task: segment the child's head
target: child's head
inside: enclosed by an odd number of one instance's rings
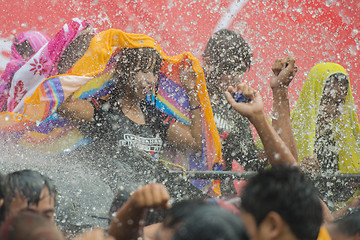
[[[54,221],[55,200],[56,192],[55,186],[50,179],[36,171],[30,170],[21,170],[8,174],[5,179],[5,199],[4,203],[5,211],[5,218],[13,217],[23,212],[34,212],[43,215],[53,221]]]
[[[204,70],[206,75],[206,79],[210,86],[221,84],[223,81],[225,85],[233,85],[234,80],[236,81],[240,80],[243,73],[250,69],[252,54],[250,47],[240,34],[234,31],[223,29],[212,35],[207,44],[203,55],[204,63]],[[235,80],[234,78],[240,78]]]
[[[279,239],[290,235],[298,239],[316,240],[322,223],[322,208],[315,188],[310,180],[297,168],[293,166],[275,166],[259,173],[248,181],[241,199],[241,213],[249,233],[253,239]],[[274,236],[271,238],[267,237]]]
[[[185,200],[174,204],[168,212],[168,214],[161,226],[156,233],[156,239],[161,240],[166,240],[171,239],[175,240],[188,239],[227,239],[231,240],[234,239],[247,240],[249,239],[244,226],[239,217],[215,204],[207,203],[201,200]]]
[[[118,56],[118,65],[116,70],[119,75],[117,86],[118,88],[133,92],[134,95],[140,98],[144,98],[147,93],[153,90],[157,83],[159,72],[161,68],[162,64],[162,58],[156,50],[152,48],[145,47],[143,48],[127,48],[121,51]]]

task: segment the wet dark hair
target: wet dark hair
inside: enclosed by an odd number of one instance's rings
[[[224,73],[228,73],[237,71],[240,72],[244,72],[250,69],[252,57],[252,53],[250,48],[246,41],[242,37],[239,33],[226,29],[222,29],[212,35],[207,44],[205,50],[203,54],[203,58],[208,57],[210,58],[210,65],[213,66],[211,75],[218,78]]]
[[[56,190],[55,186],[52,181],[52,180],[36,171],[26,169],[26,170],[17,171],[8,174],[5,178],[5,199],[4,203],[5,211],[9,211],[10,204],[17,195],[18,194],[23,197],[27,199],[28,205],[33,204],[39,205],[38,204],[40,200],[40,195],[43,188],[46,187],[49,191],[50,196],[56,200]]]
[[[162,65],[162,59],[158,52],[154,48],[144,47],[142,48],[126,48],[121,51],[117,56],[118,62],[117,69],[116,69],[119,75],[119,79],[118,79],[120,86],[123,87],[127,86],[129,83],[133,86],[134,77],[137,73],[141,71],[146,73],[150,71],[151,68],[154,64],[153,72],[156,77],[159,73]]]
[[[336,225],[336,231],[344,235],[351,237],[357,235],[355,234],[360,234],[360,207],[357,207],[353,212],[341,218],[335,220],[331,223]]]
[[[184,218],[179,228],[175,232],[172,240],[210,240],[214,239],[229,240],[248,240],[249,238],[246,231],[243,223],[240,218],[229,212],[221,208],[216,205],[205,205],[193,210],[188,216]]]
[[[206,204],[203,199],[186,199],[174,203],[167,213],[164,223],[164,227],[169,228],[174,228],[180,223],[194,212],[194,210]]]
[[[273,211],[279,214],[282,218],[289,226],[293,233],[298,239],[307,240],[316,240],[323,220],[322,215],[322,210],[319,198],[316,190],[312,182],[297,168],[293,166],[273,166],[272,168],[261,171],[255,176],[249,180],[246,186],[241,199],[241,208],[252,215],[259,226],[269,212]]]

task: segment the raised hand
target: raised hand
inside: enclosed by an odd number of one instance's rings
[[[168,201],[170,197],[165,185],[161,184],[149,184],[140,188],[132,194],[129,200],[117,211],[116,216],[112,220],[108,231],[111,236],[115,237],[115,239],[137,239],[142,236],[142,233],[145,221],[145,217],[146,213],[149,208],[164,208],[166,209],[170,207]]]
[[[295,64],[295,59],[293,55],[292,54],[287,57],[280,59],[276,59],[274,63],[272,68],[273,74],[271,78],[270,83],[271,88],[286,87],[288,87],[290,83],[296,74],[298,68]]]
[[[182,63],[179,68],[179,77],[184,88],[187,92],[188,93],[197,93],[197,77],[195,72],[193,69],[191,64],[186,64]]]
[[[168,202],[170,198],[170,196],[166,188],[163,184],[149,184],[142,187],[133,193],[129,201],[137,208],[164,208],[166,209],[170,207],[169,203]]]
[[[232,107],[233,108],[242,115],[248,118],[252,118],[257,116],[255,115],[263,114],[263,104],[260,93],[255,90],[244,83],[242,83],[235,87],[229,86],[227,91],[225,92],[225,96],[227,100]],[[246,103],[244,102],[236,102],[232,95],[236,92],[242,94],[247,98],[251,100],[251,101]]]

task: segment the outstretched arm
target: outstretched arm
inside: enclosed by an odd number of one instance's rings
[[[191,125],[189,126],[179,122],[176,122],[172,125],[170,127],[167,134],[167,140],[173,145],[181,149],[185,149],[202,150],[202,134],[201,111],[201,107],[198,95],[196,78],[196,74],[191,67],[192,66],[186,67],[182,66],[180,69],[180,78],[184,88],[186,91],[189,98],[190,105],[191,121]]]
[[[145,220],[146,213],[149,208],[162,208],[167,209],[171,206],[167,203],[170,197],[168,192],[163,184],[148,184],[137,190],[124,205],[117,211],[116,215],[112,220],[108,231],[110,235],[117,239],[138,239],[142,234],[143,229]]]
[[[256,91],[252,88],[248,86],[244,83],[240,83],[235,90],[233,87],[229,87],[225,94],[227,100],[232,107],[243,116],[247,117],[254,126],[258,133],[263,143],[265,152],[269,160],[270,164],[274,165],[281,164],[297,164],[296,160],[293,156],[284,142],[276,132],[269,122],[267,118],[263,108],[263,104],[260,93]],[[232,94],[236,92],[242,93],[246,97],[251,100],[249,103],[237,102],[233,99]]]
[[[273,65],[272,70],[273,70],[273,74],[270,81],[270,85],[273,93],[273,115],[272,124],[275,130],[290,150],[296,160],[298,161],[298,154],[295,141],[294,136],[291,125],[290,116],[290,109],[288,95],[288,87],[290,83],[294,77],[297,71],[297,67],[295,65],[295,59],[291,54],[290,56],[282,59],[277,59]]]

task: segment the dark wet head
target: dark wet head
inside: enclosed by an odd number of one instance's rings
[[[205,205],[196,209],[189,215],[184,219],[179,227],[175,232],[172,238],[174,240],[214,240],[218,239],[227,240],[248,240],[249,238],[242,222],[239,217],[238,217],[226,210],[219,207],[215,205]]]
[[[298,239],[315,240],[317,238],[322,221],[322,211],[317,192],[311,181],[305,177],[298,168],[289,166],[275,166],[260,172],[248,181],[242,196],[241,203],[242,214],[246,222],[250,234],[254,239],[261,238],[259,229],[261,229],[271,214],[276,213],[289,227],[294,236]],[[248,219],[253,219],[254,224]]]
[[[117,90],[121,97],[124,91],[130,91],[130,93],[138,98],[144,98],[147,92],[153,91],[156,88],[162,63],[162,59],[158,52],[154,48],[145,47],[143,48],[127,48],[122,50],[116,57],[118,62],[117,66],[116,71],[118,75],[117,84]]]
[[[188,200],[182,200],[174,203],[167,213],[165,219],[157,231],[155,235],[155,239],[158,240],[166,240],[171,239],[175,232],[186,218],[188,218],[194,211],[200,207],[205,205],[206,203],[202,200],[190,199]]]
[[[252,57],[252,53],[250,48],[246,41],[242,37],[241,35],[234,31],[223,29],[212,35],[207,44],[203,55],[204,63],[204,68],[206,76],[207,81],[213,82],[217,82],[223,75],[236,75],[241,74],[245,72],[250,68]]]
[[[158,76],[160,70],[162,65],[162,59],[158,52],[154,48],[145,47],[143,48],[127,48],[121,51],[118,56],[118,62],[117,71],[123,79],[123,81],[128,81],[132,79],[140,71],[145,73],[152,72],[156,76]],[[126,85],[126,82],[121,83]]]
[[[225,239],[240,239],[247,240],[248,237],[244,226],[239,218],[229,211],[222,208],[215,204],[206,202],[202,200],[191,199],[193,200],[184,200],[174,203],[161,226],[157,231],[155,239],[160,240],[201,239]]]
[[[21,170],[8,174],[5,179],[5,199],[4,204],[6,216],[14,216],[19,213],[26,211],[37,212],[46,216],[53,221],[54,211],[56,192],[55,186],[51,180],[47,177],[43,175],[36,171],[30,170]]]
[[[22,213],[7,220],[2,227],[0,231],[0,239],[5,240],[40,240],[38,239],[45,240],[63,240],[64,238],[61,232],[57,229],[55,225],[50,222],[44,217],[40,215],[32,213]]]
[[[194,210],[206,204],[203,200],[191,199],[188,200],[184,200],[177,202],[174,203],[171,208],[168,212],[166,218],[164,222],[164,226],[167,228],[174,228],[186,218],[190,215],[191,215]]]

